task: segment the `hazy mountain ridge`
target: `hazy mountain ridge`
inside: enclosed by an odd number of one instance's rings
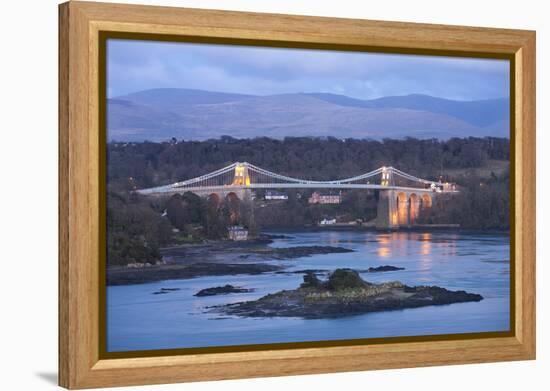
[[[451,137],[486,136],[509,137],[509,109],[508,98],[474,101],[456,101],[417,94],[366,100],[355,99],[342,95],[323,93],[302,93],[259,96],[184,89],[155,89],[134,93],[108,100],[108,139],[119,141],[161,141],[171,138],[200,140],[228,135],[240,138],[250,138],[264,136],[275,138],[290,136],[332,136],[342,138],[370,138],[374,139],[411,137],[447,139]]]

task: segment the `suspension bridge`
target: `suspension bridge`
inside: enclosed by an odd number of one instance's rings
[[[157,196],[179,194],[191,192],[204,197],[213,195],[224,197],[233,194],[242,199],[247,197],[254,189],[320,189],[343,190],[359,189],[380,191],[378,210],[377,225],[382,228],[392,228],[400,226],[413,224],[421,208],[431,207],[433,196],[442,193],[453,193],[458,192],[453,184],[443,183],[419,178],[392,167],[382,167],[366,173],[348,178],[328,181],[312,180],[292,177],[275,173],[246,162],[236,162],[220,169],[191,179],[162,186],[137,190],[140,195]]]

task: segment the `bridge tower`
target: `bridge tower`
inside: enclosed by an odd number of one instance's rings
[[[248,163],[244,162],[246,163],[236,163],[234,171],[234,178],[232,184],[232,185],[247,186],[251,183],[249,174],[248,169]]]
[[[375,223],[376,227],[380,229],[393,229],[399,227],[398,214],[397,195],[395,190],[385,190],[381,189],[379,192],[379,198],[377,210],[377,215]],[[395,185],[392,167],[382,167],[380,185],[384,187],[389,187]]]
[[[393,172],[393,167],[382,167],[381,180],[381,185],[384,186],[394,186],[395,184]]]
[[[250,200],[252,195],[251,190],[246,188],[247,185],[248,187],[251,183],[251,179],[249,173],[249,164],[245,162],[244,163],[238,162],[235,166],[234,171],[234,175],[232,185],[240,186],[244,186],[245,188],[241,188],[242,189],[234,192],[238,197],[239,199],[244,200]]]

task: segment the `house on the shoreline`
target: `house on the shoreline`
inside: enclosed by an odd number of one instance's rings
[[[239,225],[234,225],[236,226],[232,226],[228,227],[228,236],[230,240],[239,241],[243,241],[248,239],[248,231],[249,230],[244,227]]]
[[[277,191],[273,190],[267,190],[265,196],[265,200],[286,200],[288,199],[288,195],[282,192]]]
[[[310,204],[340,204],[342,199],[341,193],[335,194],[322,194],[318,192],[313,192],[311,196],[308,200],[309,205]]]

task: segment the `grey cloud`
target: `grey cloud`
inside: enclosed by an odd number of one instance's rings
[[[294,92],[332,92],[361,98],[422,93],[443,97],[468,100],[508,96],[508,63],[504,61],[456,58],[345,52],[210,45],[132,41],[110,41],[108,48],[108,87],[112,96],[150,88],[169,87],[204,89],[265,95]]]

